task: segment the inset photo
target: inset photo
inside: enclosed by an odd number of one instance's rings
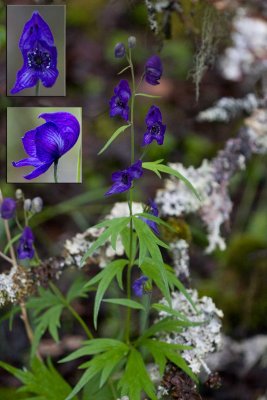
[[[65,50],[66,16],[65,5],[34,6],[22,5],[7,5],[7,96],[66,96]]]
[[[56,108],[52,107],[7,107],[7,183],[82,183],[82,173],[81,169],[82,163],[82,109],[75,107]]]

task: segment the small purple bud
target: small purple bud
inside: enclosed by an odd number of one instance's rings
[[[134,281],[132,287],[132,288],[134,292],[137,297],[142,297],[144,292],[144,286],[147,281],[148,281],[148,277],[144,276],[141,276],[141,277]]]
[[[10,198],[5,198],[2,203],[0,208],[1,216],[4,219],[10,219],[14,217],[16,209],[16,202],[14,199]]]
[[[116,58],[123,58],[125,54],[126,51],[125,46],[123,43],[117,43],[115,46],[114,50],[114,54]]]
[[[136,37],[134,36],[130,36],[128,39],[128,47],[130,48],[134,48],[136,45]]]

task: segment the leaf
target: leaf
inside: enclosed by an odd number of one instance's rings
[[[20,238],[22,234],[23,233],[20,233],[18,234],[11,239],[7,244],[4,249],[4,254],[6,254],[10,248],[10,246],[20,239]]]
[[[136,93],[135,96],[138,96],[150,98],[160,98],[163,96],[154,95],[143,93]]]
[[[31,357],[35,356],[41,338],[47,329],[55,342],[59,342],[58,328],[60,327],[60,320],[62,312],[64,308],[64,304],[59,304],[50,308],[43,314],[37,319],[37,326],[34,332],[34,336],[31,351]]]
[[[182,332],[183,329],[177,320],[172,319],[167,317],[155,323],[150,327],[143,332],[142,336],[139,337],[136,343],[140,344],[141,342],[142,344],[143,340],[149,337],[154,336],[159,333],[164,332]]]
[[[155,173],[159,173],[161,172],[174,176],[179,179],[194,193],[196,197],[200,200],[200,198],[196,190],[189,180],[180,173],[172,168],[166,165],[162,164],[158,161],[154,161],[156,162],[146,162],[142,163],[142,167],[149,170],[153,171]]]
[[[91,379],[89,383],[85,385],[83,391],[82,400],[114,400],[114,392],[116,396],[116,398],[118,397],[114,386],[112,387],[107,383],[100,389],[99,390],[100,384],[100,374],[97,375]]]
[[[86,298],[89,290],[91,290],[86,287],[87,282],[84,277],[78,277],[78,278],[74,280],[67,293],[66,298],[67,302],[70,303],[74,300],[78,298]]]
[[[123,246],[128,259],[130,258],[130,229],[129,227],[125,227],[120,233]],[[135,232],[132,232],[132,260],[130,260],[130,261],[134,260],[136,255],[137,249],[137,237]]]
[[[171,308],[166,305],[160,303],[156,303],[152,305],[152,308],[156,309],[158,311],[162,311],[182,320],[185,322],[187,322],[190,324],[192,323],[187,319],[186,315],[183,314],[179,312],[178,311]],[[194,324],[195,324],[195,322],[191,322]],[[189,324],[188,326],[190,326]]]
[[[81,365],[80,368],[87,368],[85,372],[80,379],[69,396],[68,396],[66,400],[70,400],[89,382],[97,375],[101,372],[100,384],[102,387],[106,383],[110,376],[121,361],[126,357],[129,350],[128,346],[124,343],[119,341],[113,341],[113,346],[95,357],[89,361]],[[90,341],[95,343],[95,340]],[[93,349],[93,346],[90,347]]]
[[[120,346],[122,342],[118,340],[114,339],[102,338],[98,338],[100,339],[95,339],[84,341],[83,342],[83,347],[77,350],[76,350],[66,357],[58,362],[63,363],[68,362],[73,360],[87,355],[88,356],[97,354],[108,351],[109,350],[115,347],[116,347]]]
[[[183,358],[179,352],[181,350],[191,349],[192,347],[188,346],[173,344],[168,343],[156,340],[147,339],[142,343],[144,347],[148,349],[151,353],[157,364],[159,364],[161,376],[163,374],[165,367],[166,363],[166,359],[167,359],[183,370],[190,378],[196,382],[198,382],[197,378],[190,368],[188,366]]]
[[[107,266],[105,268],[96,292],[94,307],[94,325],[96,329],[97,327],[97,319],[101,302],[104,295],[110,284],[115,276],[117,275],[118,271],[122,271],[128,262],[128,260],[124,259],[114,261]]]
[[[135,217],[139,217],[154,221],[155,222],[160,225],[162,225],[169,229],[170,231],[175,232],[177,231],[168,223],[160,218],[149,213],[147,213],[143,212],[143,213],[134,214]]]
[[[139,218],[133,217],[133,221],[134,225],[139,241],[140,252],[139,255],[139,267],[142,264],[148,251],[151,257],[155,261],[156,267],[159,271],[164,285],[164,294],[169,304],[171,304],[171,300],[168,281],[167,276],[159,246],[167,248],[169,247],[156,236],[145,222]]]
[[[148,373],[145,365],[141,355],[135,348],[132,348],[129,355],[124,373],[118,384],[118,388],[121,389],[121,396],[127,395],[131,400],[139,400],[142,398],[142,394],[144,391],[151,400],[157,400],[157,397],[155,393],[155,389],[153,384]]]
[[[125,229],[129,222],[128,219],[124,219],[126,220],[121,221],[121,223],[117,225],[116,226],[116,231],[115,229],[111,236],[111,245],[115,252],[116,250],[116,246],[118,237],[123,229]]]
[[[13,375],[22,382],[23,386],[19,388],[19,392],[25,392],[28,394],[27,399],[38,400],[65,400],[71,391],[71,387],[69,385],[57,371],[49,360],[47,366],[38,359],[36,358],[32,361],[31,370],[21,370],[13,367],[3,362],[0,362],[0,366]]]
[[[105,243],[114,232],[116,232],[117,228],[122,222],[123,220],[126,221],[127,219],[128,223],[130,221],[130,217],[122,217],[118,218],[115,218],[111,220],[107,220],[100,223],[94,226],[96,228],[104,227],[107,226],[106,230],[101,234],[98,238],[86,252],[82,258],[80,265],[82,266],[87,258],[88,258],[100,247]]]
[[[197,307],[192,298],[182,283],[175,275],[174,272],[171,272],[167,270],[168,281],[178,289],[180,290],[180,291],[188,301],[192,307],[194,311],[198,314],[199,314],[199,311]],[[168,267],[170,266],[165,266]]]
[[[143,305],[135,301],[128,299],[120,299],[114,298],[116,299],[105,299],[102,301],[109,303],[116,304],[128,307],[135,309],[141,309],[145,311]]]
[[[110,138],[103,147],[98,153],[98,155],[102,154],[111,144],[117,137],[129,127],[132,125],[130,124],[119,127],[115,132],[114,132]]]

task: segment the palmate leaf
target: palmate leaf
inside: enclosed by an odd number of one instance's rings
[[[31,350],[31,357],[34,357],[41,339],[47,329],[55,342],[59,342],[59,337],[58,330],[60,326],[60,320],[62,312],[64,307],[61,303],[50,308],[43,314],[37,319],[37,325],[34,331],[34,336],[32,345]]]
[[[128,357],[127,362],[124,373],[118,384],[118,387],[121,391],[121,396],[127,395],[131,400],[139,400],[142,398],[142,394],[144,391],[151,400],[157,400],[157,397],[155,393],[155,389],[153,384],[148,373],[142,357],[140,353],[134,348],[132,348]]]
[[[97,319],[101,302],[104,295],[110,284],[116,276],[119,283],[123,282],[122,281],[122,275],[124,267],[128,264],[128,259],[121,259],[113,261],[109,264],[98,274],[87,283],[86,288],[99,282],[98,287],[96,293],[94,307],[94,325],[97,329]]]
[[[192,347],[184,345],[176,344],[172,344],[152,339],[147,339],[142,342],[142,344],[152,355],[156,363],[159,365],[160,372],[161,376],[164,372],[167,360],[171,361],[175,365],[183,370],[190,378],[196,382],[198,382],[197,378],[190,368],[188,366],[183,358],[180,353],[181,350],[185,350],[192,349]]]
[[[88,258],[100,247],[114,234],[118,235],[130,221],[130,217],[122,217],[118,218],[114,218],[110,220],[106,220],[94,226],[94,228],[99,228],[104,227],[106,228],[103,232],[86,252],[82,258],[80,265],[83,266],[83,265],[87,258]]]
[[[174,176],[179,179],[194,193],[196,197],[200,200],[198,193],[194,187],[187,178],[185,178],[182,174],[170,167],[161,163],[162,160],[156,160],[158,161],[150,162],[146,162],[142,163],[142,167],[145,169],[150,170],[160,176],[160,172],[168,174],[172,176]]]
[[[15,368],[3,362],[0,362],[0,367],[1,367],[13,375],[22,382],[23,386],[18,389],[19,392],[28,393],[27,400],[65,400],[71,391],[71,387],[69,385],[57,371],[49,360],[47,365],[38,359],[34,358],[31,366],[31,370],[22,369],[22,370]],[[77,397],[74,398],[77,400]]]
[[[82,364],[79,368],[86,368],[86,370],[66,400],[70,400],[89,382],[95,377],[100,374],[100,387],[104,386],[112,373],[128,354],[129,348],[126,344],[120,341],[112,339],[94,339],[96,340],[87,341],[82,349],[76,351],[65,358],[60,362],[66,362],[83,356],[97,354],[89,361]]]
[[[114,132],[110,138],[103,147],[98,153],[98,155],[102,154],[111,144],[116,138],[128,128],[132,125],[130,124],[119,127],[115,132]]]
[[[87,292],[92,288],[86,287],[84,278],[78,278],[73,282],[68,291],[66,298],[64,296],[57,288],[54,288],[53,292],[49,289],[39,288],[39,297],[32,297],[27,303],[27,308],[29,308],[33,311],[35,326],[33,342],[31,353],[31,357],[34,357],[38,346],[41,339],[44,334],[48,330],[53,339],[57,342],[59,341],[58,329],[60,328],[60,321],[64,308],[67,308],[72,301],[80,297],[85,297]]]

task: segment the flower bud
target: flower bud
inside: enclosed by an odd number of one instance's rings
[[[134,48],[136,45],[136,37],[134,36],[130,36],[128,39],[128,47],[130,48]]]
[[[35,213],[38,213],[42,211],[43,205],[43,201],[41,197],[35,197],[32,201],[31,207],[31,211]]]
[[[6,219],[10,219],[14,217],[16,209],[16,202],[14,199],[10,198],[5,198],[2,203],[0,207],[0,210],[1,218]]]
[[[15,196],[17,200],[21,200],[23,197],[23,191],[21,189],[17,189],[15,193]]]
[[[31,206],[32,202],[31,199],[25,199],[24,202],[24,209],[25,211],[29,211],[31,210]]]
[[[125,50],[125,45],[122,43],[117,43],[115,46],[114,50],[114,54],[116,58],[123,58],[125,54],[126,48]]]

